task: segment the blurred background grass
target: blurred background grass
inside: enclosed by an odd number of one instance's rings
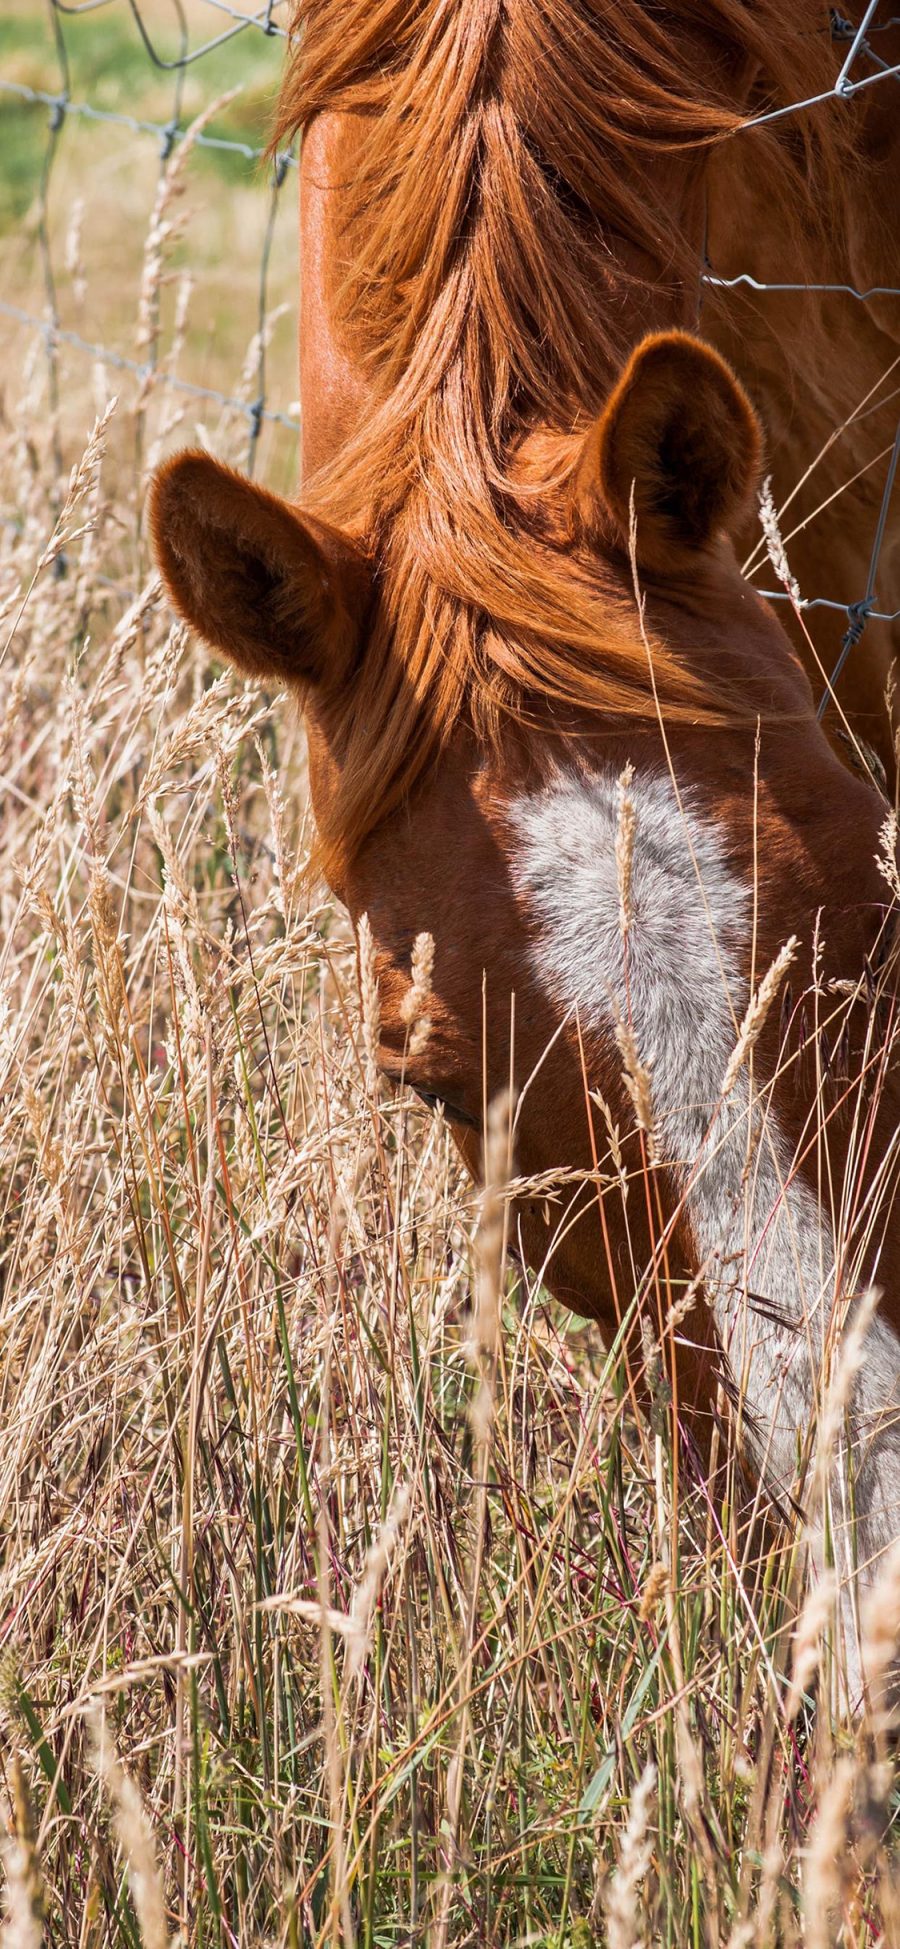
[[[246,0],[247,26],[210,0],[142,0],[138,19],[128,0],[108,0],[88,11],[66,12],[36,0],[5,0],[0,22],[0,295],[7,305],[45,319],[52,287],[61,330],[127,359],[143,358],[135,339],[146,240],[163,160],[160,133],[174,122],[181,131],[222,96],[231,96],[213,114],[205,135],[259,152],[266,145],[283,53],[284,0],[275,0],[269,33],[256,24],[263,12]],[[175,377],[226,395],[235,392],[259,323],[262,267],[268,227],[273,226],[262,299],[271,335],[266,354],[266,408],[292,419],[296,414],[295,324],[297,295],[296,169],[289,162],[273,206],[273,165],[233,149],[197,145],[191,153],[180,207],[181,229],[166,252],[166,281],[161,292],[161,355],[171,342],[178,280],[189,268],[192,286]],[[77,441],[92,416],[92,354],[64,341],[58,347],[61,431]],[[265,421],[260,462],[275,485],[292,483],[297,440],[291,429]],[[20,371],[35,329],[0,314],[0,352],[5,385]],[[211,408],[185,394],[180,440],[190,441],[208,424]],[[53,105],[23,97],[16,89],[70,99],[57,131]],[[141,382],[120,372],[114,389],[125,394]],[[129,118],[155,126],[137,130],[103,115]]]

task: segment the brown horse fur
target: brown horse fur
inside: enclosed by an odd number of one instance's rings
[[[878,853],[884,803],[838,760],[815,719],[812,690],[777,616],[741,579],[727,529],[752,500],[760,454],[757,420],[721,357],[664,326],[689,324],[690,281],[663,272],[700,260],[706,157],[737,115],[834,72],[822,9],[698,0],[671,9],[484,0],[320,0],[286,87],[286,125],[312,114],[303,163],[302,387],[307,478],[302,509],[278,501],[201,454],[174,458],[156,478],[151,512],[161,563],[175,601],[242,670],[293,686],[306,704],[313,802],[330,880],[355,917],[367,911],[378,955],[382,1068],[444,1102],[462,1155],[477,1174],[484,1102],[512,1076],[518,1091],[515,1157],[525,1179],[561,1168],[585,1175],[554,1220],[544,1197],[521,1196],[515,1216],[521,1252],[560,1298],[614,1333],[636,1291],[668,1358],[675,1413],[707,1458],[724,1388],[745,1391],[744,1432],[764,1476],[783,1375],[802,1351],[774,1486],[784,1493],[802,1452],[821,1376],[808,1331],[831,1344],[863,1279],[876,1275],[885,1296],[851,1418],[858,1516],[856,1555],[867,1566],[898,1533],[900,1496],[900,1241],[894,1216],[900,1095],[866,1000],[889,941]],[[753,1236],[737,1345],[722,1315],[723,1272],[709,1274],[677,1331],[667,1309],[709,1256],[692,1191],[698,1140],[663,1123],[661,1163],[647,1175],[647,1141],[621,1063],[630,1023],[609,1018],[604,957],[632,957],[658,1031],[648,1090],[674,1091],[709,1045],[714,1100],[746,998],[793,931],[799,941],[781,1011],[771,1008],[753,1049],[745,1153],[718,1172],[724,1241],[755,1181],[775,1184],[764,1236],[797,1213],[807,1255],[752,1293]],[[812,233],[816,183],[840,206],[842,135],[836,119],[764,138],[762,178],[781,222]],[[641,895],[625,946],[607,919],[615,780],[633,764],[637,865],[662,893],[662,935]],[[436,941],[430,1037],[413,1061],[404,1010],[413,938],[424,928]],[[710,934],[687,927],[697,883],[667,863],[683,826],[712,872]],[[805,1316],[811,1262],[834,1253],[822,1303]],[[891,956],[878,990],[894,1012]]]
[[[757,484],[761,441],[757,418],[724,362],[683,333],[648,338],[591,431],[568,453],[553,494],[523,478],[517,497],[527,516],[527,534],[492,529],[487,502],[476,507],[459,479],[459,501],[423,562],[410,552],[409,504],[399,520],[401,567],[389,532],[378,557],[378,602],[368,603],[372,580],[361,545],[317,516],[295,510],[202,453],[182,453],[161,468],[153,485],[151,520],[157,554],[177,608],[250,676],[266,675],[267,638],[270,678],[297,686],[325,675],[342,761],[340,801],[320,824],[324,863],[334,881],[344,858],[410,788],[426,763],[467,720],[483,742],[496,743],[512,710],[520,723],[548,702],[567,709],[586,707],[602,718],[655,717],[661,700],[670,717],[708,725],[755,722],[760,703],[729,651],[701,675],[659,639],[653,642],[654,691],[647,682],[647,653],[633,608],[591,543],[593,517],[627,546],[630,481],[625,479],[616,430],[623,421],[642,485],[636,509],[640,566],[668,578],[696,571],[696,551],[739,517]],[[470,577],[481,575],[485,605],[492,548],[494,589],[490,611],[473,608]],[[347,684],[353,630],[366,616],[366,652]],[[675,469],[675,511],[666,512],[666,455]],[[422,495],[422,518],[435,522],[435,504]],[[473,455],[469,494],[480,492]],[[595,470],[596,493],[585,483]],[[640,360],[641,385],[632,384]]]
[[[831,86],[836,69],[826,7],[800,0],[789,10],[774,0],[683,0],[679,6],[651,9],[644,0],[476,0],[299,0],[295,16],[296,50],[285,75],[276,138],[280,142],[324,112],[364,115],[341,247],[345,275],[335,308],[383,399],[405,381],[403,405],[413,413],[456,362],[477,357],[492,452],[518,426],[540,419],[566,428],[572,415],[595,410],[636,337],[634,310],[646,302],[649,282],[676,313],[685,302],[692,321],[699,301],[696,243],[672,198],[694,192],[713,147],[737,130],[749,111],[779,107]],[[756,132],[751,161],[805,259],[824,213],[853,193],[853,138],[845,116],[826,112]]]
[[[329,694],[335,713],[362,682],[378,620],[371,570],[361,549],[335,528],[269,492],[204,452],[187,450],[161,466],[152,483],[149,513],[155,553],[173,601],[183,616],[249,677]],[[621,625],[622,599],[593,544],[596,534],[626,549],[633,524],[638,563],[667,582],[696,575],[698,555],[715,549],[740,519],[759,480],[762,434],[751,404],[721,357],[685,332],[651,334],[635,351],[583,445],[573,480],[566,483],[559,534],[569,538],[569,557],[580,534],[594,601],[613,610],[613,628]],[[625,647],[641,644],[643,713],[651,708],[644,647],[632,617],[623,632]],[[656,648],[655,667],[669,655],[662,643]],[[342,811],[339,843],[349,844]],[[744,719],[752,721],[751,701],[745,700]]]
[[[404,790],[468,701],[490,733],[530,690],[596,710],[643,710],[639,647],[610,629],[564,562],[534,543],[531,501],[517,490],[516,454],[538,428],[560,435],[559,466],[578,445],[634,344],[651,327],[697,324],[705,246],[723,276],[749,269],[764,278],[889,281],[891,229],[873,214],[869,176],[877,165],[882,201],[899,151],[880,127],[877,87],[848,108],[836,102],[736,136],[745,117],[828,89],[840,61],[823,0],[695,0],[669,9],[551,0],[301,0],[282,99],[279,140],[303,123],[303,450],[313,505],[375,548],[412,683],[400,696],[373,653],[372,683],[355,723],[354,802],[345,812],[353,831]],[[897,354],[883,327],[884,305],[731,294],[720,304],[707,292],[702,319],[764,410],[777,493],[786,494]],[[863,593],[891,423],[870,404],[818,466],[798,506],[805,520],[820,499],[834,504],[794,544],[803,593],[850,601]],[[871,624],[841,683],[851,717],[891,770],[891,740],[883,699],[890,649],[886,627]],[[735,704],[722,681],[696,694],[663,658],[657,677],[669,708],[724,721]],[[842,620],[814,612],[814,636],[830,669]],[[883,607],[894,607],[886,550],[879,589]],[[797,637],[820,692],[824,683],[800,631]],[[498,665],[485,661],[488,640],[498,645]],[[856,474],[852,505],[839,491]]]

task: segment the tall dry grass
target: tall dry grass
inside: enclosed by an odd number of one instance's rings
[[[711,1497],[676,1464],[663,1359],[649,1337],[650,1425],[633,1423],[620,1345],[606,1351],[509,1261],[506,1214],[514,1172],[508,1107],[494,1106],[483,1195],[463,1181],[441,1115],[380,1091],[371,1062],[379,999],[363,936],[360,984],[347,923],[304,879],[309,840],[302,734],[285,706],[219,672],[165,611],[141,529],[146,468],[174,428],[165,396],[146,387],[113,403],[97,374],[96,426],[67,486],[57,478],[42,363],[35,354],[14,388],[2,437],[0,772],[5,822],[0,877],[0,1516],[4,1567],[0,1717],[7,1800],[5,1943],[8,1949],[326,1944],[740,1945],[898,1942],[889,1676],[900,1620],[898,1564],[892,1557],[863,1617],[873,1713],[859,1728],[840,1719],[834,1568],[801,1527],[758,1554],[727,1494]],[[426,1035],[431,943],[419,941],[409,1036]],[[819,1435],[833,1446],[853,1376],[838,1360]],[[150,324],[165,256],[158,207],[143,291]],[[749,1061],[775,975],[749,1009],[737,1062]],[[629,780],[622,779],[622,925],[628,927]],[[634,1105],[652,1138],[652,1085],[633,1054]],[[246,429],[224,416],[217,444],[234,455]],[[542,1185],[562,1221],[572,1185]],[[670,1330],[691,1303],[670,1295]]]

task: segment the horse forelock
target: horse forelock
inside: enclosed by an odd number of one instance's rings
[[[372,388],[372,415],[312,488],[324,512],[366,540],[378,557],[380,621],[347,713],[348,781],[341,817],[351,842],[398,800],[465,711],[485,736],[530,695],[596,712],[649,716],[657,709],[633,608],[574,565],[565,535],[535,535],[534,500],[515,478],[514,456],[524,434],[544,426],[575,449],[633,341],[640,302],[669,293],[674,323],[699,293],[699,251],[650,188],[653,165],[702,173],[748,114],[829,88],[836,72],[827,7],[801,0],[786,14],[780,0],[697,0],[651,13],[643,0],[603,7],[590,0],[298,0],[275,137],[281,142],[320,113],[358,112],[352,198],[342,200],[341,281],[334,300],[335,323]],[[741,135],[800,261],[826,209],[834,215],[846,177],[847,147],[838,116],[819,113]],[[699,680],[661,650],[654,660],[659,699],[670,713],[726,723],[741,709],[728,678]]]

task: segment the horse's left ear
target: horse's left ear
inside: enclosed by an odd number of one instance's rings
[[[149,511],[155,554],[173,604],[188,623],[245,674],[273,685],[338,689],[348,680],[359,653],[363,625],[371,594],[371,573],[364,556],[350,539],[201,451],[184,451],[160,467],[150,487]]]
[[[636,522],[636,553],[639,564],[656,573],[685,571],[691,556],[708,549],[724,531],[732,531],[751,508],[761,469],[762,437],[757,414],[729,366],[711,347],[686,333],[670,332],[647,337],[634,351],[601,416],[587,438],[575,482],[580,511],[588,528],[602,507],[623,540],[628,537],[632,492]]]

